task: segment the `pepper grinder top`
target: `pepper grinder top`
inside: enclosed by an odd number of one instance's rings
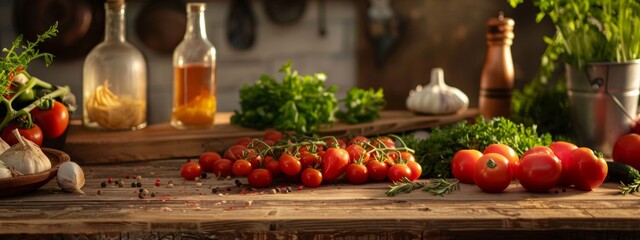
[[[504,13],[500,12],[498,18],[490,18],[487,22],[488,31],[486,35],[488,44],[492,44],[493,43],[498,44],[502,44],[511,45],[514,37],[514,33],[513,31],[515,23],[513,19],[504,17]]]

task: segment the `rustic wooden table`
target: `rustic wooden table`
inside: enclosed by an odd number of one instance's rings
[[[87,182],[84,189],[86,196],[61,192],[53,181],[33,193],[0,199],[0,234],[0,239],[234,239],[480,239],[632,239],[640,237],[636,231],[640,226],[640,197],[617,195],[616,184],[608,183],[592,192],[584,192],[568,188],[555,189],[548,194],[534,194],[525,192],[522,187],[514,183],[503,194],[486,194],[473,185],[462,185],[460,191],[440,198],[420,191],[388,197],[384,194],[388,183],[379,183],[359,185],[341,184],[325,184],[318,188],[298,188],[298,184],[275,185],[282,191],[273,194],[270,188],[254,190],[236,186],[235,180],[202,179],[202,185],[180,179],[179,168],[185,160],[163,160],[147,162],[84,166]],[[143,188],[151,192],[144,198],[139,198],[139,188],[130,186],[138,174]],[[124,188],[112,183],[103,188],[100,183],[108,179],[124,181]],[[286,194],[285,187],[291,187],[292,191]],[[160,179],[160,186],[155,186],[156,179]],[[246,179],[239,178],[240,183],[246,183]],[[167,187],[170,180],[175,187]]]

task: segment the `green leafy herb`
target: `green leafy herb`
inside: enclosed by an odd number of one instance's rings
[[[422,140],[417,140],[411,136],[403,137],[407,147],[414,149],[416,159],[423,167],[423,177],[442,178],[447,178],[452,176],[451,171],[451,160],[457,151],[463,149],[476,149],[481,151],[489,145],[495,143],[501,143],[510,146],[520,155],[530,148],[537,145],[549,145],[552,140],[551,135],[547,133],[539,135],[536,130],[536,126],[527,126],[522,124],[518,124],[504,118],[497,118],[487,121],[481,117],[478,117],[475,124],[470,124],[464,121],[440,128],[434,128],[429,138]]]
[[[342,121],[350,124],[354,124],[364,122],[370,122],[379,118],[379,112],[385,107],[386,103],[384,97],[383,90],[379,88],[376,92],[373,88],[366,90],[358,88],[351,88],[347,93],[346,99],[340,101],[344,102],[346,110],[337,112],[337,117]]]
[[[625,195],[634,193],[638,193],[640,189],[640,178],[636,178],[632,183],[626,184],[622,182],[621,182],[619,187],[620,191],[621,194]]]
[[[244,85],[240,90],[241,110],[236,112],[231,118],[232,123],[241,125],[246,127],[260,129],[273,128],[283,131],[294,131],[301,134],[310,134],[317,133],[322,126],[334,123],[338,109],[338,101],[335,96],[338,87],[332,86],[328,87],[325,85],[326,77],[325,73],[316,73],[312,75],[301,75],[296,71],[292,71],[290,60],[279,70],[286,75],[280,84],[273,76],[263,75],[252,86]],[[346,99],[341,101],[346,105],[346,111],[339,114],[349,123],[356,123],[366,121],[371,121],[378,117],[378,113],[384,106],[383,91],[365,90],[354,88],[349,91]]]
[[[57,28],[58,24],[57,22],[49,28],[45,33],[37,36],[37,40],[34,42],[27,42],[26,46],[22,45],[23,36],[21,35],[17,36],[15,40],[13,41],[10,49],[4,48],[1,51],[6,54],[4,58],[0,57],[0,92],[3,96],[7,94],[9,90],[9,86],[11,83],[11,77],[18,68],[23,68],[25,71],[30,61],[41,57],[44,58],[46,66],[51,65],[54,55],[47,53],[41,53],[36,48],[37,45],[47,39],[57,35]]]
[[[396,182],[388,188],[385,194],[388,196],[394,196],[401,192],[409,193],[415,189],[420,189],[423,191],[427,191],[437,196],[444,196],[444,194],[450,194],[451,192],[460,190],[460,186],[459,181],[455,180],[450,182],[444,179],[430,179],[429,182],[413,182],[405,177],[398,182]]]

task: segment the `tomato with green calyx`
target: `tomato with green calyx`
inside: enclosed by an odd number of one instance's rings
[[[5,142],[11,146],[19,142],[15,137],[12,132],[14,129],[18,129],[19,134],[24,137],[24,138],[33,142],[39,146],[41,146],[43,142],[43,133],[40,127],[36,124],[32,124],[32,128],[23,128],[17,123],[11,123],[2,129],[0,136]]]
[[[510,162],[505,156],[495,153],[488,153],[479,158],[474,170],[474,182],[482,191],[490,193],[499,193],[504,191],[510,184],[513,178],[513,172],[510,168]]]
[[[323,177],[321,171],[317,169],[313,168],[307,168],[302,171],[302,172],[300,177],[303,184],[308,187],[314,188],[320,186],[323,180]]]
[[[311,153],[307,152],[308,153],[302,153],[300,156],[301,169],[303,170],[307,168],[315,168],[317,164],[318,165],[320,158],[320,156],[319,155],[315,153]]]
[[[247,179],[250,185],[255,188],[265,188],[271,186],[273,178],[271,172],[265,169],[254,169],[248,174]]]
[[[239,159],[234,162],[232,166],[232,172],[235,176],[244,177],[242,176],[247,176],[253,169],[252,164],[248,161],[244,159]]]
[[[484,155],[479,151],[471,149],[466,149],[457,151],[452,159],[451,163],[452,175],[462,183],[474,184],[473,178],[476,165],[477,161]]]
[[[50,106],[44,106],[44,109],[39,107],[34,108],[30,113],[34,122],[39,125],[42,130],[44,137],[48,139],[56,138],[62,135],[66,130],[68,126],[69,120],[69,114],[67,108],[61,103],[57,101],[51,100],[51,102],[47,101],[43,101],[53,105],[49,108],[45,108]]]
[[[298,158],[290,154],[283,154],[278,160],[278,165],[281,171],[287,175],[292,176],[299,174],[302,168],[301,164]]]
[[[218,153],[212,152],[204,152],[199,156],[199,160],[198,162],[201,166],[203,171],[208,172],[214,172],[213,168],[214,164],[217,160],[221,159],[221,157]]]
[[[243,159],[247,153],[248,149],[246,146],[242,145],[233,145],[226,150],[223,156],[224,159],[226,159],[234,161],[239,159]]]
[[[560,160],[562,164],[562,173],[558,185],[564,186],[568,186],[572,184],[572,178],[570,175],[575,164],[574,160],[571,157],[571,152],[579,147],[571,143],[562,141],[558,141],[551,143],[549,147]]]
[[[366,182],[368,178],[368,171],[365,165],[364,165],[360,163],[351,163],[347,168],[346,173],[346,177],[349,182],[353,184],[362,184]]]
[[[590,191],[600,186],[604,181],[608,172],[608,166],[603,158],[597,157],[591,149],[587,148],[577,148],[572,151],[570,155],[575,164],[571,170],[570,176],[572,177],[572,182],[576,188],[581,190]]]
[[[322,172],[324,179],[328,181],[332,181],[336,179],[341,176],[345,172],[350,160],[349,153],[345,149],[335,148],[329,148],[325,153],[322,158]]]
[[[504,144],[490,144],[483,152],[483,154],[494,153],[500,154],[506,158],[509,162],[509,168],[512,173],[511,175],[512,177],[512,181],[516,179],[518,175],[519,165],[519,159],[518,155],[513,148],[510,147]]]
[[[388,175],[389,166],[384,162],[382,161],[374,160],[370,160],[366,165],[368,173],[370,179],[374,181],[382,181],[386,179]]]
[[[562,163],[553,153],[549,154],[544,152],[532,153],[526,155],[520,159],[520,169],[518,179],[520,184],[529,192],[547,192],[554,187],[555,187],[560,179],[562,172]]]
[[[358,145],[354,144],[347,146],[345,150],[349,153],[350,158],[350,162],[352,163],[360,161],[365,164],[369,161],[370,156],[364,148]]]
[[[388,173],[388,179],[392,182],[397,182],[402,181],[403,178],[410,178],[412,174],[411,169],[405,164],[394,164],[389,168]]]
[[[624,135],[618,139],[614,145],[612,153],[612,159],[616,162],[624,163],[631,166],[636,169],[640,169],[640,135],[638,134],[633,133]]]
[[[180,172],[182,177],[187,180],[193,180],[197,177],[201,176],[202,171],[201,166],[197,163],[192,161],[188,161],[182,165],[181,170]]]

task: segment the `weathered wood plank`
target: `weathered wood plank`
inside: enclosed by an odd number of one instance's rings
[[[265,132],[234,125],[229,123],[231,113],[223,112],[216,115],[216,125],[209,129],[191,129],[179,130],[172,127],[168,124],[153,125],[141,130],[120,132],[91,131],[83,128],[78,121],[71,123],[65,147],[65,151],[77,162],[89,164],[130,162],[176,158],[186,158],[198,156],[206,150],[218,151],[233,144],[241,137],[260,137]],[[320,131],[320,135],[363,135],[368,136],[380,134],[395,133],[433,127],[452,123],[465,119],[472,119],[479,114],[477,109],[470,109],[462,113],[454,115],[438,116],[416,115],[406,111],[382,111],[380,119],[370,123],[364,123],[351,125],[343,123],[337,123]]]

